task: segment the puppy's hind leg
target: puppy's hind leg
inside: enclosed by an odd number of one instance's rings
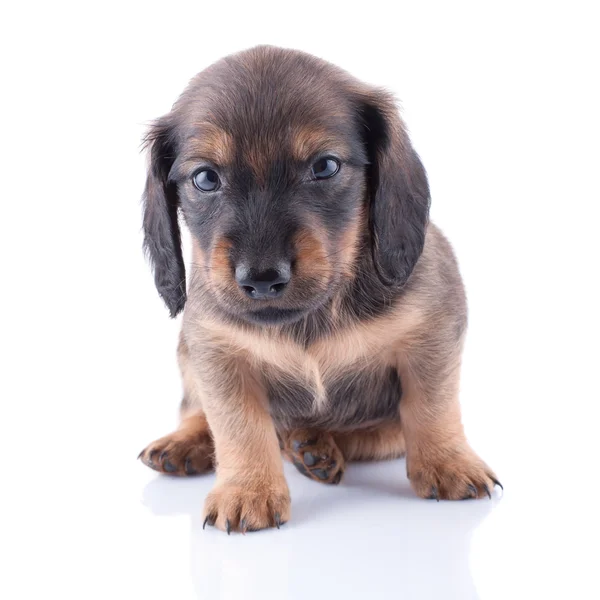
[[[333,433],[310,429],[299,429],[288,433],[283,442],[283,452],[302,474],[318,482],[337,484],[342,480],[346,462],[353,461],[384,460],[402,457],[405,452],[405,441],[399,420],[393,420],[368,429]]]
[[[184,394],[180,410],[181,420],[178,429],[170,434],[155,441],[149,445],[140,453],[139,457],[145,465],[159,472],[175,475],[186,476],[198,474],[214,469],[214,446],[209,427],[189,372],[189,361],[187,347],[181,336],[178,351],[178,358],[183,380]]]
[[[389,460],[401,457],[406,453],[406,445],[403,431],[399,420],[392,420],[368,429],[339,433],[335,433],[334,437],[337,444],[347,461]]]

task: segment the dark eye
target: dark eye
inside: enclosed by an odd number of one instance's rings
[[[201,191],[206,192],[215,191],[218,187],[220,182],[218,174],[214,170],[210,169],[203,169],[195,174],[193,178],[193,182],[196,188]]]
[[[337,173],[340,167],[340,165],[338,161],[332,158],[322,158],[313,164],[312,168],[312,172],[313,176],[317,179],[325,179],[331,177]]]

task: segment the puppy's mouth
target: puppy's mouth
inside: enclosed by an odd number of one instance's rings
[[[246,312],[245,316],[248,320],[257,324],[268,325],[274,325],[291,323],[300,319],[305,313],[305,311],[300,309],[288,309],[272,307],[267,307],[260,309]]]

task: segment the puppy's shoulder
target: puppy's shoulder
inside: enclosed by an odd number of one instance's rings
[[[427,230],[424,249],[420,258],[407,285],[406,290],[399,304],[400,311],[403,304],[416,305],[420,306],[427,315],[429,322],[445,323],[458,321],[463,328],[466,324],[467,312],[466,295],[456,256],[451,244],[438,226],[430,222]]]
[[[406,292],[416,292],[421,291],[426,292],[429,288],[443,285],[457,288],[462,290],[462,281],[455,253],[450,242],[437,225],[430,222],[427,229],[423,252],[416,265],[412,275],[406,288]]]

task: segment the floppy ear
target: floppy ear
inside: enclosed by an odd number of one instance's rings
[[[182,255],[178,213],[179,202],[175,183],[168,182],[168,176],[175,157],[173,130],[167,117],[157,121],[151,128],[145,139],[145,144],[149,151],[149,161],[146,185],[143,197],[143,214],[144,248],[153,267],[155,284],[160,295],[169,309],[171,317],[175,317],[183,308],[186,300],[185,269]]]
[[[423,249],[429,212],[430,198],[428,182],[424,168],[417,154],[413,149],[393,98],[385,91],[374,91],[364,95],[361,109],[366,147],[370,164],[368,171],[370,203],[369,215],[372,240],[372,251],[374,263],[380,279],[387,285],[401,286],[407,281]]]

